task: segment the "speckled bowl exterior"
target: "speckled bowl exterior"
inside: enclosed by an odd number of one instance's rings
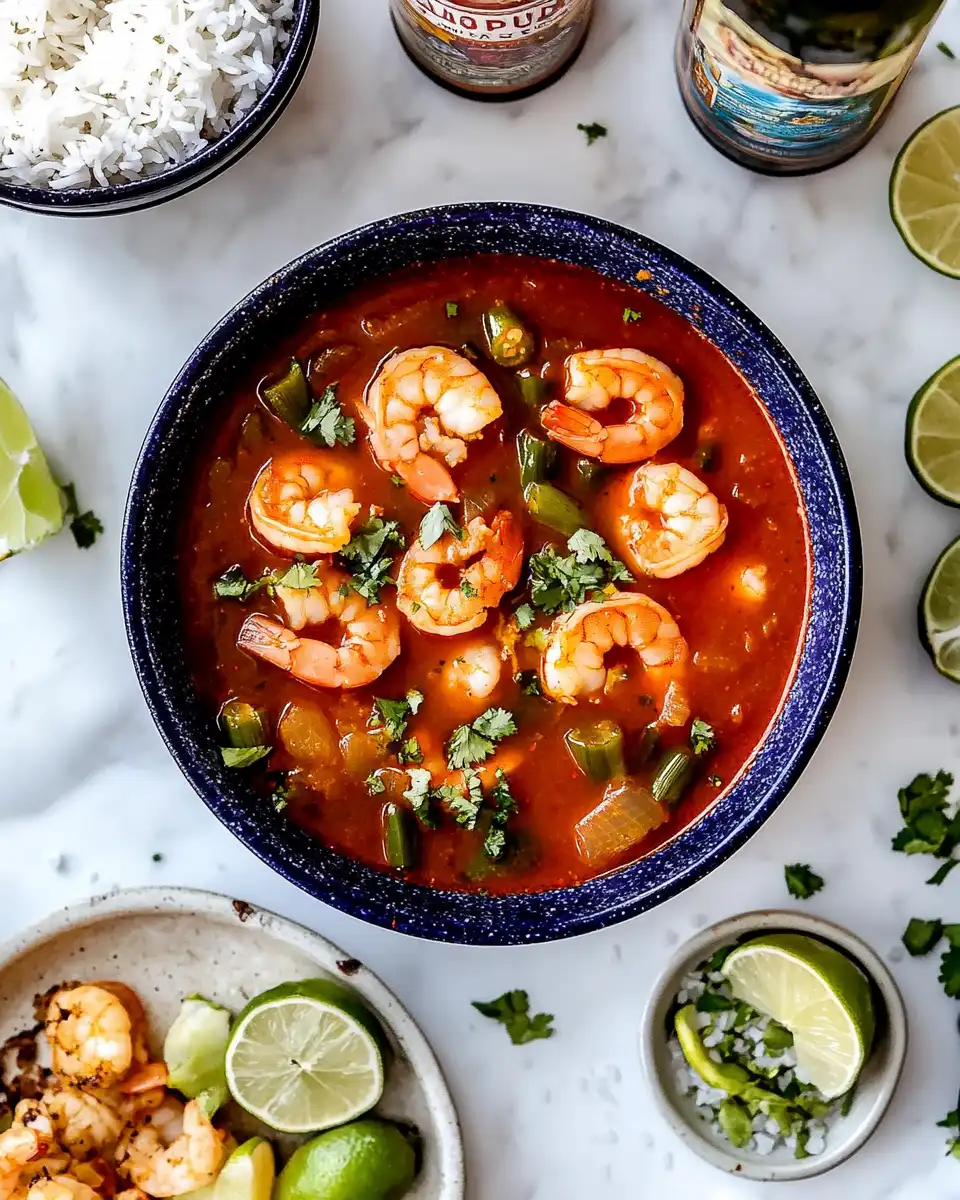
[[[295,0],[295,15],[288,42],[273,79],[252,108],[224,135],[187,160],[158,174],[104,188],[75,188],[59,190],[18,185],[0,181],[0,204],[43,214],[61,216],[104,216],[153,207],[193,190],[218,175],[246,154],[271,128],[291,100],[305,73],[316,40],[320,18],[321,0]]]
[[[316,898],[370,922],[425,938],[473,944],[518,944],[552,940],[605,927],[654,907],[700,879],[745,843],[786,797],[823,735],[847,677],[859,619],[862,566],[855,504],[844,460],[827,416],[796,363],[772,333],[738,300],[693,264],[645,237],[593,217],[530,205],[481,203],[429,209],[386,219],[333,240],[272,275],[227,315],[195,351],[168,392],[147,435],[131,484],[122,547],[122,586],[129,642],[148,706],[175,760],[204,801],[228,828],[272,868]],[[227,403],[242,372],[285,332],[358,285],[417,262],[488,252],[523,254],[577,264],[649,292],[699,328],[739,369],[765,404],[793,461],[808,518],[813,568],[811,607],[796,674],[781,710],[751,763],[736,782],[697,822],[645,859],[577,887],[502,897],[426,889],[329,851],[272,810],[238,772],[223,768],[212,715],[201,705],[185,661],[176,565],[178,500],[189,484],[196,446]]]

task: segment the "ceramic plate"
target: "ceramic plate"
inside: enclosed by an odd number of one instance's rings
[[[0,947],[0,1041],[34,1025],[34,996],[65,980],[119,979],[137,990],[147,1009],[156,1052],[185,995],[198,992],[238,1012],[252,996],[287,980],[328,975],[354,988],[381,1020],[396,1056],[388,1070],[386,1091],[376,1114],[415,1125],[424,1140],[423,1170],[406,1200],[461,1200],[464,1194],[464,1168],[459,1124],[448,1088],[430,1046],[408,1013],[375,975],[318,934],[269,912],[223,896],[192,890],[151,888],[115,893],[66,908]],[[290,1145],[270,1134],[281,1155]]]

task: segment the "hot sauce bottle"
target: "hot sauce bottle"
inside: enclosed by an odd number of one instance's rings
[[[445,87],[473,98],[492,100],[515,99],[549,85],[572,64],[585,40],[593,13],[594,0],[541,0],[537,3],[497,0],[447,2],[443,0],[391,0],[392,19],[404,48],[415,63]]]

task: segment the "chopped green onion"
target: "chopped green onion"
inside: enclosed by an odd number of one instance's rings
[[[678,747],[666,751],[658,764],[651,786],[652,793],[658,801],[670,807],[676,805],[691,782],[695,771],[695,756],[692,750],[685,747]]]
[[[414,818],[408,809],[391,803],[384,806],[383,813],[383,852],[387,863],[396,870],[405,871],[413,869],[416,865],[418,832]]]
[[[269,743],[269,733],[265,710],[255,708],[250,704],[234,699],[224,704],[219,717],[219,723],[230,747],[239,748],[264,747]]]
[[[626,772],[623,753],[623,733],[619,725],[610,720],[600,720],[566,731],[565,742],[568,750],[582,773],[595,782],[606,782],[612,778],[625,776]]]
[[[520,466],[521,484],[523,488],[535,483],[543,483],[555,473],[558,455],[558,448],[556,443],[541,439],[524,430],[517,437],[517,448]]]
[[[446,315],[449,320],[457,317],[459,313],[459,305],[457,302],[447,301],[445,307]]]
[[[497,301],[483,315],[482,321],[484,333],[491,358],[500,366],[508,368],[524,366],[533,356],[535,347],[534,336],[522,323],[515,313],[503,301]]]
[[[545,483],[531,483],[523,489],[524,500],[529,512],[540,523],[567,537],[588,526],[589,522],[585,512],[574,500],[552,485]]]
[[[297,431],[310,412],[311,404],[306,378],[298,360],[292,359],[287,373],[277,382],[263,388],[262,395],[274,414]]]
[[[550,392],[550,386],[542,377],[529,369],[525,369],[517,374],[516,378],[521,400],[529,408],[538,410],[547,402]]]

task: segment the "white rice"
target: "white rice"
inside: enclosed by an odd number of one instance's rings
[[[269,84],[288,38],[294,0],[0,0],[0,181],[61,189],[113,184],[155,174],[185,160],[216,139],[247,112]]]

